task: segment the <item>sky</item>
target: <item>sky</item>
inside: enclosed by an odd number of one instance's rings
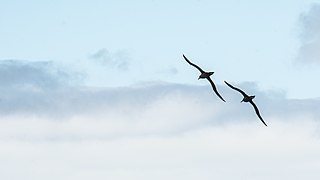
[[[233,179],[254,180],[275,179],[319,179],[320,155],[320,85],[316,84],[320,73],[320,2],[316,0],[253,1],[249,0],[237,1],[200,0],[178,1],[159,0],[115,1],[72,1],[20,1],[0,1],[0,179],[18,180],[57,179],[112,179],[116,180],[135,179],[172,179],[177,180],[216,179],[229,180]],[[214,71],[212,78],[226,103],[222,102],[214,93],[206,80],[197,80],[199,72],[183,60],[182,53],[206,71]],[[252,95],[268,127],[261,123],[250,104],[240,103],[242,95],[223,84],[225,80]]]

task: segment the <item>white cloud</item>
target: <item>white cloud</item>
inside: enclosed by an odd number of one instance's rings
[[[319,63],[320,61],[320,54],[319,50],[320,46],[320,4],[314,4],[309,10],[308,12],[304,13],[300,16],[300,22],[302,26],[301,42],[302,44],[299,51],[298,60],[302,62],[311,63]]]
[[[240,124],[223,127],[207,127],[172,136],[138,136],[107,140],[59,141],[32,142],[28,141],[0,141],[2,149],[0,149],[1,159],[0,165],[2,170],[0,174],[2,179],[71,179],[114,179],[118,180],[127,179],[183,179],[188,180],[199,179],[232,179],[236,177],[240,179],[318,179],[318,175],[320,143],[318,137],[313,137],[315,130],[314,124],[309,122],[305,123],[297,122],[289,124],[277,122],[269,129],[251,124]]]

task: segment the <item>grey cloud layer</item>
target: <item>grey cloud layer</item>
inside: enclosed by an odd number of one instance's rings
[[[34,62],[21,60],[0,60],[0,87],[1,91],[0,104],[0,112],[4,114],[11,113],[19,113],[23,112],[31,114],[36,114],[39,112],[46,112],[54,106],[54,101],[68,94],[61,94],[66,88],[70,88],[77,84],[81,80],[82,76],[77,73],[72,73],[68,72],[48,61],[38,61]]]
[[[127,111],[139,116],[140,111],[145,111],[148,107],[157,106],[173,106],[170,112],[173,116],[175,109],[178,110],[186,104],[200,110],[205,114],[212,109],[212,119],[228,119],[224,117],[224,113],[228,113],[228,117],[247,117],[247,114],[254,119],[255,115],[248,104],[240,104],[241,95],[222,84],[218,84],[219,90],[228,102],[226,103],[220,103],[213,93],[209,85],[201,87],[178,84],[160,83],[153,83],[114,88],[94,88],[77,86],[72,83],[74,79],[74,75],[56,67],[49,62],[2,61],[0,63],[0,85],[2,92],[0,113],[4,113],[8,112],[15,113],[25,112],[29,114],[53,114],[64,116],[71,116],[77,114],[96,112],[106,112],[116,110]],[[319,99],[300,100],[286,99],[285,94],[274,92],[261,92],[254,83],[244,83],[239,86],[249,93],[258,96],[255,100],[260,108],[263,116],[283,116],[296,113],[298,108],[300,112],[319,115]],[[161,115],[166,115],[160,107],[158,110]],[[248,113],[242,113],[242,111],[250,112]]]
[[[94,88],[71,85],[73,75],[58,68],[47,62],[3,61],[0,65],[1,85],[0,115],[8,118],[17,117],[36,117],[39,122],[42,116],[45,120],[63,122],[70,121],[81,124],[85,127],[87,123],[97,127],[106,127],[103,133],[109,136],[132,134],[161,134],[181,132],[206,126],[213,126],[231,123],[252,123],[262,125],[250,104],[239,103],[242,98],[240,94],[225,86],[218,84],[217,87],[228,103],[222,103],[214,94],[210,86],[194,86],[179,84],[159,83],[139,84],[126,87],[110,88]],[[283,93],[260,91],[254,83],[246,83],[238,85],[249,94],[256,95],[255,101],[260,109],[261,114],[271,127],[274,120],[279,120],[289,122],[297,116],[306,116],[310,119],[319,121],[320,113],[320,99],[299,100],[287,99]]]
[[[9,88],[14,86],[20,88],[26,86],[30,86],[42,88],[48,88],[48,89],[57,87],[64,83],[68,83],[70,79],[70,74],[53,67],[55,66],[49,61],[32,62],[17,60],[0,60],[0,87]]]
[[[29,121],[34,121],[41,126],[51,126],[56,128],[55,132],[44,133],[36,129],[32,132],[45,139],[49,137],[61,139],[94,137],[101,138],[118,137],[130,135],[157,134],[168,134],[184,132],[208,126],[217,126],[229,124],[253,123],[259,126],[263,126],[257,117],[251,105],[243,103],[239,103],[242,98],[240,94],[227,87],[218,84],[218,88],[227,103],[222,103],[214,94],[210,86],[192,86],[179,84],[159,83],[153,83],[114,88],[99,88],[75,86],[71,86],[66,72],[56,69],[47,63],[6,62],[2,64],[0,74],[10,73],[14,80],[3,79],[2,91],[0,105],[0,113],[3,122],[8,122],[8,128],[16,125],[11,123],[17,121],[19,125]],[[263,117],[270,127],[276,121],[292,122],[299,116],[305,116],[310,120],[319,121],[320,113],[320,99],[300,100],[287,99],[283,93],[274,93],[262,92],[251,82],[237,85],[256,97],[255,101],[258,106]]]

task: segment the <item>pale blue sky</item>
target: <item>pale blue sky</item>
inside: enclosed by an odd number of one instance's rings
[[[120,86],[129,85],[143,81],[165,81],[192,84],[207,83],[194,81],[198,73],[184,62],[181,56],[183,52],[193,61],[208,70],[216,71],[215,82],[222,85],[223,79],[239,83],[247,81],[255,81],[260,88],[267,90],[284,91],[289,97],[298,98],[318,97],[320,87],[314,86],[313,79],[319,75],[318,67],[301,64],[294,64],[295,60],[298,55],[301,44],[302,23],[300,21],[301,14],[308,11],[315,1],[304,0],[284,1],[214,1],[201,0],[193,1],[97,1],[13,1],[1,2],[0,13],[0,59],[13,59],[35,61],[52,61],[76,72],[85,74],[84,84],[91,86]],[[121,70],[109,63],[99,64],[89,57],[103,49],[109,54],[106,58],[117,56],[125,57],[126,68]],[[113,62],[118,61],[122,58],[114,58]]]
[[[318,0],[246,1],[227,0],[223,1],[204,0],[180,1],[159,0],[119,1],[61,1],[0,1],[0,179],[21,180],[71,180],[103,179],[122,180],[134,179],[145,180],[189,180],[208,179],[231,180],[235,179],[258,180],[271,179],[275,180],[298,179],[318,180],[320,163],[320,86],[317,81],[320,76],[320,5]],[[206,80],[197,80],[199,72],[184,61],[182,53],[205,70],[216,72],[212,77],[226,103],[222,102],[214,93]],[[240,102],[243,96],[223,84],[224,79],[251,95],[256,95],[255,101],[268,128],[261,123],[250,104]]]

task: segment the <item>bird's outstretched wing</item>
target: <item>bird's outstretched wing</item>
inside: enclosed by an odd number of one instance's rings
[[[194,64],[187,59],[183,53],[184,60],[185,59],[188,63],[189,64],[193,66],[198,69],[201,73],[204,73],[204,71],[198,66]]]
[[[222,97],[218,92],[216,87],[214,83],[210,77],[207,78],[207,79],[210,83],[212,87],[213,90],[220,99],[225,102],[225,101]]]
[[[229,87],[239,92],[244,96],[246,96],[244,97],[248,96],[246,93],[238,88],[235,87],[228,83],[229,82],[224,81]]]
[[[248,101],[251,103],[254,108],[257,115],[264,125],[267,126],[267,125],[264,121],[259,112],[258,108],[255,103],[251,100],[252,101]]]

